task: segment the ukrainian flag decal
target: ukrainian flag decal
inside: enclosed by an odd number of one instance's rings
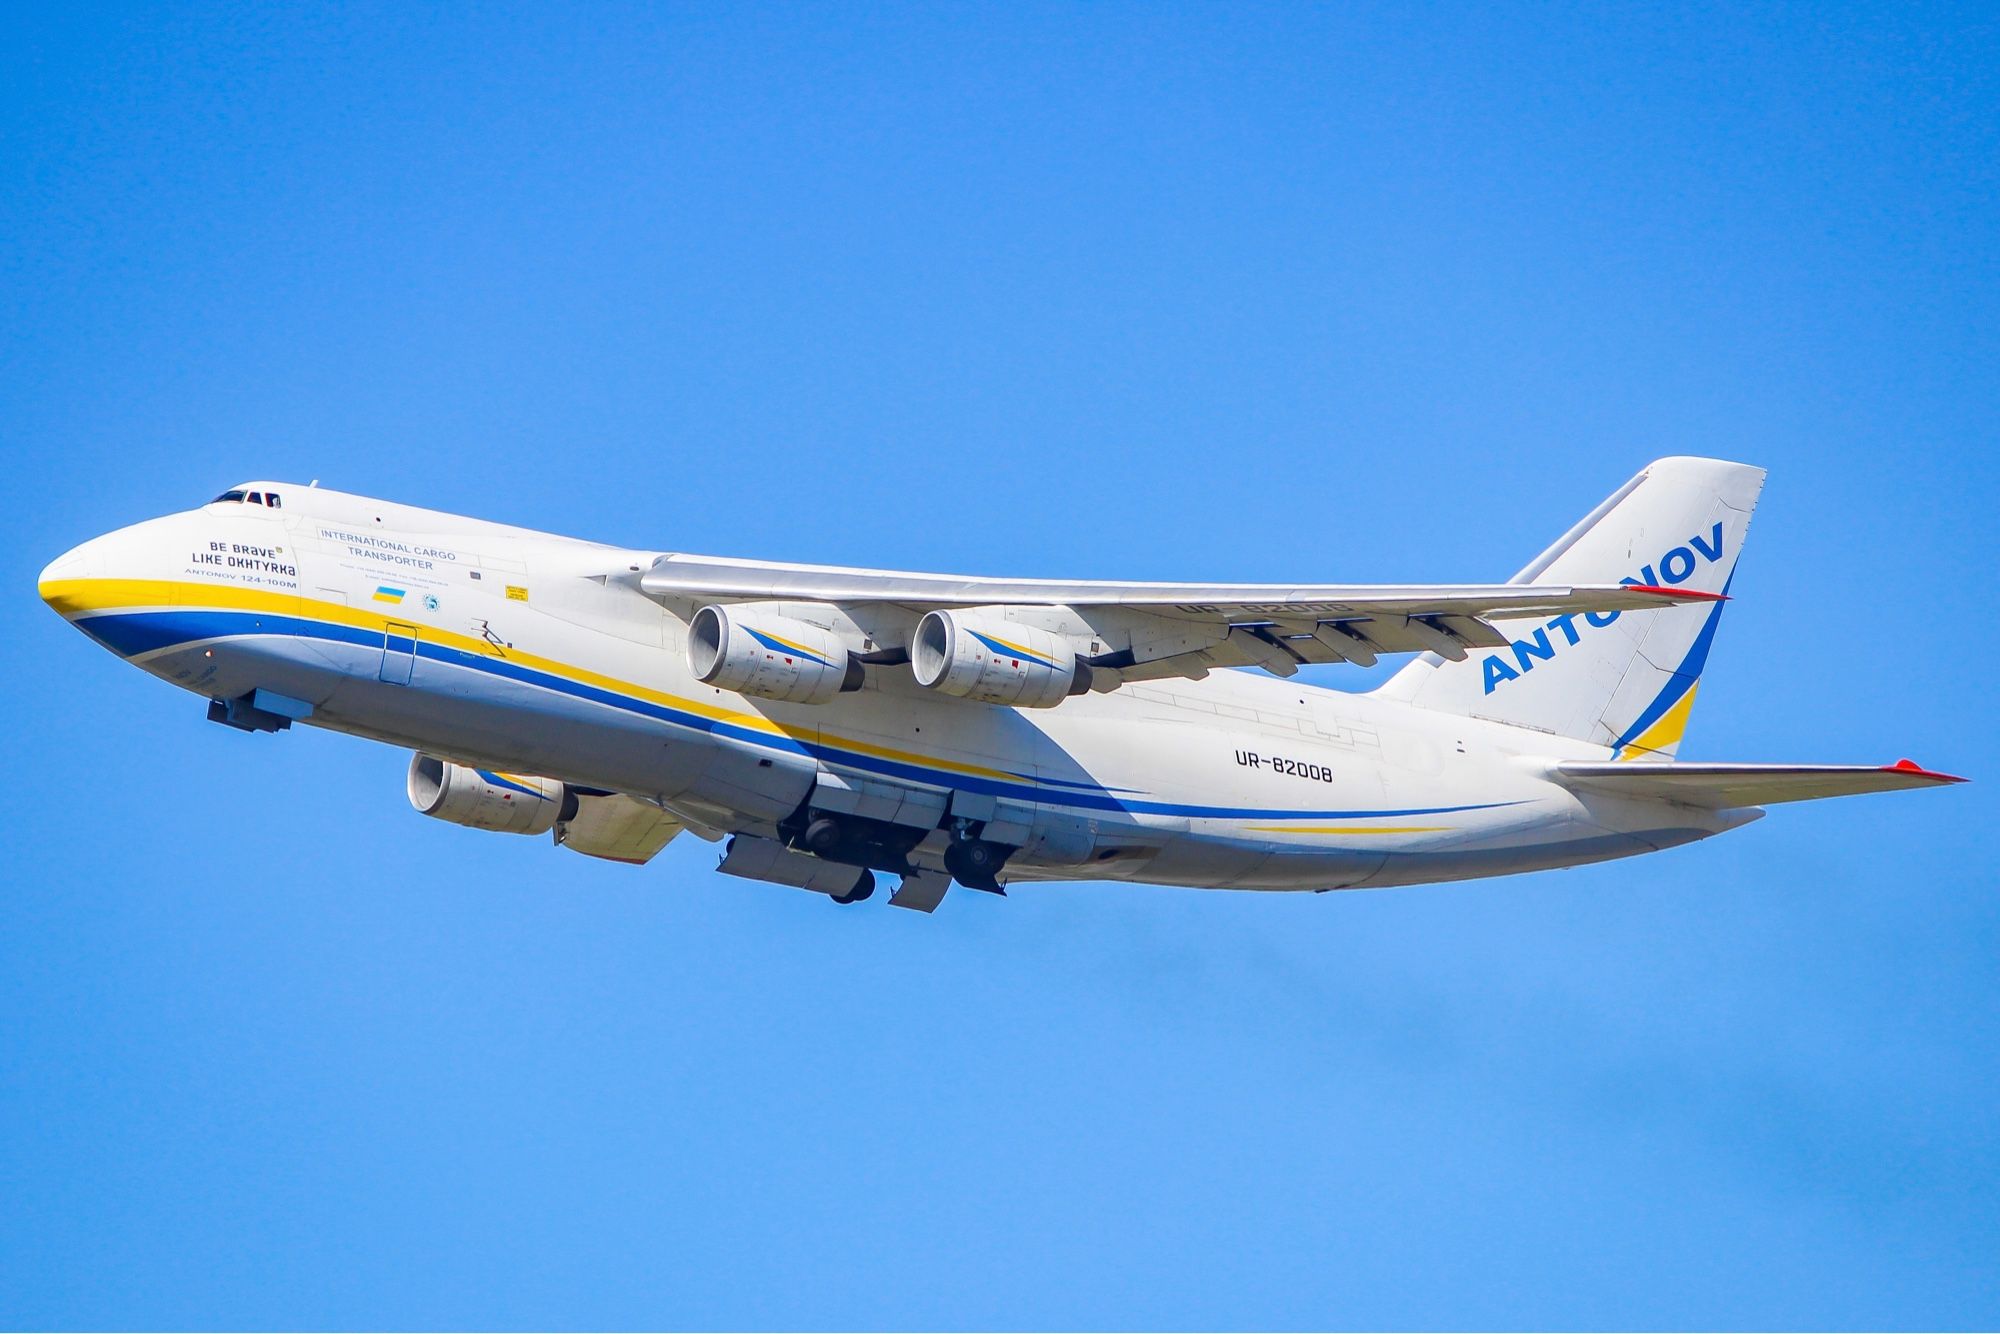
[[[373,600],[394,604],[400,603],[405,598],[405,590],[388,586],[378,586],[373,595]]]

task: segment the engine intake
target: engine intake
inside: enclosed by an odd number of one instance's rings
[[[817,704],[827,702],[841,692],[861,689],[866,669],[834,630],[742,606],[709,605],[699,609],[691,622],[687,648],[689,667],[698,681],[723,689],[786,702]]]
[[[564,810],[564,784],[552,779],[472,768],[418,752],[413,758],[406,778],[409,801],[421,813],[457,824],[489,831],[536,835],[550,831]]]
[[[911,647],[911,666],[919,684],[946,694],[994,704],[1034,708],[1051,707],[1090,688],[1090,669],[1079,658],[1069,641],[1052,632],[1001,619],[941,610],[928,613],[919,622]]]

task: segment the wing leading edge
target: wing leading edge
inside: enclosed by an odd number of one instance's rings
[[[1257,665],[1287,676],[1301,663],[1373,663],[1379,654],[1431,651],[1460,660],[1473,648],[1504,647],[1509,641],[1490,621],[1610,614],[1719,600],[1721,594],[1638,584],[1282,585],[1026,580],[806,566],[670,555],[659,557],[639,581],[644,593],[674,603],[759,601],[827,604],[865,613],[886,646],[893,646],[900,621],[903,643],[925,610],[987,607],[1059,610],[1077,617],[1104,649],[1093,661],[1136,680],[1151,676],[1198,675],[1209,667]]]
[[[1426,612],[1523,617],[1631,610],[1718,600],[1720,595],[1687,589],[1635,584],[1569,585],[1474,584],[1460,585],[1369,585],[1199,584],[1158,582],[1022,580],[719,560],[668,554],[657,559],[640,581],[645,592],[656,597],[808,600],[840,603],[869,602],[944,608],[1002,604],[1085,607],[1118,606],[1201,614],[1240,608],[1244,613],[1305,614],[1317,609],[1342,610],[1365,605],[1412,614]]]

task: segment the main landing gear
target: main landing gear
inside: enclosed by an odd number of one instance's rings
[[[864,869],[853,888],[845,893],[831,896],[833,902],[844,905],[857,903],[868,899],[875,891],[876,881],[872,871]]]
[[[928,831],[858,816],[824,812],[805,803],[778,828],[786,843],[792,848],[832,862],[889,872],[906,878],[922,875],[910,858]],[[943,851],[943,862],[951,879],[971,889],[998,894],[1005,892],[996,878],[1015,849],[1006,844],[985,840],[974,832],[979,825],[958,820],[949,827],[950,841]],[[852,888],[830,897],[842,904],[861,902],[873,894],[876,882],[871,870],[864,870]]]
[[[800,840],[806,850],[820,856],[826,856],[836,851],[844,840],[845,834],[838,821],[830,817],[822,815],[811,819]]]
[[[993,893],[1005,893],[995,877],[1012,849],[1002,845],[971,837],[960,837],[945,850],[943,857],[946,868],[954,879],[970,888]]]

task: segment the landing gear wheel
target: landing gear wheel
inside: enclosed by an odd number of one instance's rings
[[[840,843],[843,832],[839,823],[830,817],[820,816],[813,819],[806,827],[802,839],[807,850],[818,855],[829,853]]]
[[[993,843],[973,839],[954,843],[944,852],[944,860],[947,870],[955,880],[970,887],[989,890],[998,889],[995,875],[1005,858],[1005,850]]]
[[[868,899],[873,893],[876,887],[875,877],[871,871],[863,870],[855,886],[844,894],[831,896],[834,902],[845,905],[859,902]]]

